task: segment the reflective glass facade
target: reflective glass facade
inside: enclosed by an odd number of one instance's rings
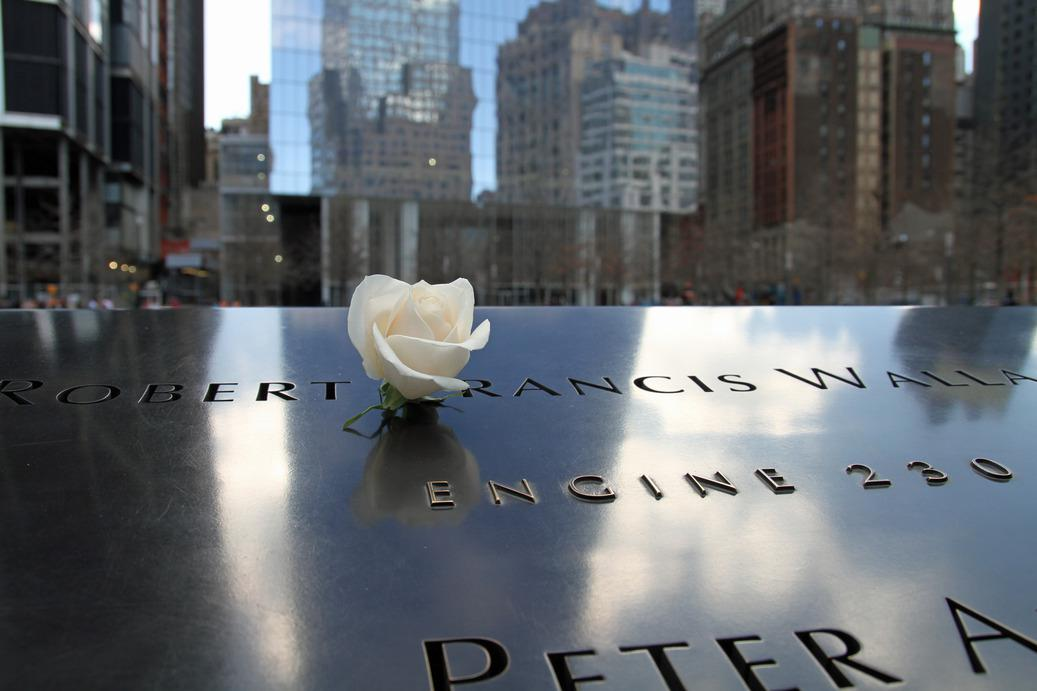
[[[473,197],[498,190],[496,152],[498,123],[497,100],[498,52],[501,45],[516,38],[519,24],[538,0],[273,0],[270,141],[272,153],[271,190],[278,194],[344,193],[374,196],[451,199]],[[604,0],[597,5],[630,13],[642,7],[642,0]],[[651,0],[651,10],[667,12],[670,0]]]

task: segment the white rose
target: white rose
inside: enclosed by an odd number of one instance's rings
[[[473,333],[474,291],[469,281],[461,278],[449,284],[430,285],[423,280],[413,285],[384,275],[372,275],[364,278],[353,294],[348,313],[348,335],[363,359],[363,366],[369,378],[386,380],[408,399],[417,399],[440,390],[457,391],[467,389],[469,384],[455,377],[469,361],[471,351],[484,348],[490,335],[490,323],[486,319]]]

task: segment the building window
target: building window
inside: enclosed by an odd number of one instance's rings
[[[67,52],[63,28],[64,19],[57,5],[19,0],[7,0],[3,3],[6,104],[8,111],[57,115],[66,115],[65,74],[63,67]]]

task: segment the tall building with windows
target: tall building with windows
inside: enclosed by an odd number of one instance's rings
[[[582,138],[581,115],[584,82],[599,62],[626,51],[634,53],[652,41],[668,41],[669,20],[667,16],[650,10],[645,0],[637,13],[629,14],[600,7],[592,0],[560,0],[556,2],[542,2],[531,9],[518,28],[518,36],[500,46],[498,58],[497,98],[497,158],[498,198],[511,202],[574,205],[578,199],[578,165]]]
[[[698,187],[697,84],[692,81],[695,63],[695,55],[672,49],[668,43],[651,43],[641,47],[640,55],[625,51],[593,64],[581,85],[580,148],[578,171],[578,205],[690,213],[696,209]]]
[[[682,50],[691,50],[697,43],[702,26],[723,14],[726,0],[670,0],[670,37],[674,46]]]
[[[459,0],[325,0],[317,3],[288,0],[274,0],[274,44],[270,132],[273,165],[271,187],[276,193],[343,194],[420,199],[470,199],[472,186],[470,138],[475,101],[470,70],[460,66]]]
[[[1037,0],[990,0],[982,2],[975,58],[975,114],[977,134],[985,151],[988,172],[1007,180],[1031,179],[1037,175],[1037,87],[1034,83],[1034,76],[1037,72]]]
[[[104,175],[109,153],[110,110],[109,105],[107,20],[102,3],[43,3],[24,0],[7,0],[2,5],[4,78],[0,119],[0,147],[4,161],[0,171],[4,192],[0,199],[0,298],[24,301],[43,293],[47,286],[56,286],[60,292],[77,288],[101,258],[92,254],[97,243],[105,240],[98,231],[103,214]]]
[[[1033,219],[1037,202],[1037,36],[1037,0],[984,0],[980,7],[979,34],[975,45],[974,118],[975,164],[980,171],[973,189],[974,210],[993,250],[987,275],[998,283],[1002,298],[1010,285],[1017,297],[1031,301],[1037,292],[1036,258],[1033,247]]]
[[[204,155],[202,120],[202,1],[135,0],[35,2],[28,0],[6,0],[2,5],[4,78],[0,116],[3,163],[0,173],[5,193],[0,200],[0,299],[29,300],[45,293],[61,298],[76,293],[84,300],[98,293],[116,294],[150,277],[149,267],[159,259],[161,234],[178,226],[179,191],[201,178]]]
[[[705,128],[705,196],[707,240],[723,263],[713,281],[732,291],[734,282],[784,291],[800,281],[816,291],[805,299],[823,302],[861,299],[876,288],[879,256],[895,229],[898,239],[924,224],[928,243],[949,224],[953,200],[955,94],[953,20],[949,1],[901,3],[894,10],[878,2],[863,12],[856,2],[782,4],[761,0],[730,3],[727,12],[706,29],[702,88]]]

